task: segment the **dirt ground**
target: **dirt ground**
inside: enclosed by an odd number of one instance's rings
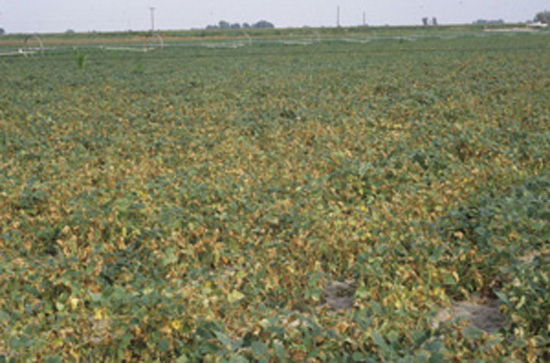
[[[452,306],[439,312],[434,319],[432,326],[437,329],[442,323],[451,322],[457,322],[461,320],[468,320],[472,326],[490,333],[494,333],[503,328],[508,328],[508,323],[505,315],[501,313],[499,308],[500,304],[499,299],[483,299],[473,295],[468,301],[453,302]]]

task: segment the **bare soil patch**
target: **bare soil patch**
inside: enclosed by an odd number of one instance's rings
[[[352,280],[348,280],[343,282],[335,281],[328,283],[325,289],[325,293],[326,303],[331,309],[336,311],[341,310],[348,310],[352,309],[354,304],[355,298],[355,292],[357,287],[356,282]]]
[[[463,319],[468,320],[470,325],[490,333],[494,333],[503,328],[508,328],[508,322],[505,315],[501,312],[499,308],[501,304],[498,299],[483,299],[475,296],[466,301],[454,302],[450,308],[440,311],[434,319],[433,325],[434,329],[447,322],[457,322]]]

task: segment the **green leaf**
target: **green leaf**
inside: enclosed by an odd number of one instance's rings
[[[484,332],[480,329],[472,325],[470,325],[462,330],[463,335],[467,338],[472,340],[476,340],[482,337]]]
[[[495,295],[505,304],[509,307],[512,307],[512,303],[511,303],[506,295],[502,291],[494,290]]]
[[[93,302],[97,302],[101,300],[102,298],[101,294],[97,294],[92,292],[89,292],[90,297]]]
[[[226,347],[230,346],[232,341],[231,338],[231,337],[224,333],[216,331],[214,333],[220,342],[224,347]]]
[[[260,357],[266,354],[267,352],[267,346],[262,342],[256,341],[251,344],[251,348],[253,353],[256,357]]]
[[[162,263],[164,267],[174,263],[178,261],[177,253],[176,255],[173,251],[171,252],[169,251],[162,260]]]
[[[382,307],[379,303],[375,301],[371,301],[371,305],[372,311],[374,315],[378,315],[382,313]]]
[[[159,341],[158,347],[161,352],[165,352],[169,350],[170,348],[170,343],[168,339],[164,338]]]
[[[446,362],[445,354],[441,352],[434,352],[436,353],[432,353],[432,354],[429,361],[431,363],[441,363]]]
[[[356,291],[356,296],[360,298],[364,298],[368,296],[370,292],[369,291],[366,287],[367,286],[360,286]]]
[[[273,348],[275,352],[275,354],[279,360],[284,361],[285,355],[285,349],[283,345],[279,343],[275,342],[273,345]]]
[[[374,341],[374,342],[382,351],[386,351],[388,350],[388,346],[384,338],[376,332],[373,331],[372,333],[372,337]]]
[[[398,342],[399,338],[399,336],[397,332],[393,331],[388,334],[388,338],[389,342],[393,344]]]

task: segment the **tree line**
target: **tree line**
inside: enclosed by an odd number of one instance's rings
[[[230,23],[226,21],[222,20],[216,25],[209,25],[205,28],[209,30],[214,29],[271,29],[276,27],[270,22],[265,20],[261,20],[253,24],[245,23],[241,24],[237,23]]]
[[[537,22],[548,24],[550,23],[550,11],[543,11],[536,14],[534,21]]]

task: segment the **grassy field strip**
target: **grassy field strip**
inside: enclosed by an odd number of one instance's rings
[[[336,43],[340,42],[365,43],[381,41],[410,41],[432,39],[449,40],[467,37],[489,37],[506,35],[511,36],[518,34],[544,35],[550,33],[546,31],[527,29],[530,31],[517,31],[512,28],[511,30],[502,29],[498,31],[482,31],[475,33],[470,32],[446,34],[418,34],[412,33],[408,35],[366,35],[342,36],[338,37],[323,35],[316,33],[306,36],[286,36],[263,38],[251,37],[247,35],[240,35],[234,36],[227,40],[219,39],[203,40],[199,39],[183,42],[173,39],[168,35],[165,40],[161,37],[161,44],[151,44],[150,37],[117,44],[111,39],[109,45],[103,44],[97,44],[97,40],[93,40],[90,45],[76,42],[62,46],[55,46],[47,45],[43,48],[46,52],[71,48],[78,49],[132,50],[136,43],[145,43],[144,47],[150,48],[159,47],[188,47],[201,46],[209,48],[233,48],[237,47],[281,43],[287,45],[308,45],[325,42]],[[0,47],[2,55],[17,55],[20,50],[30,49],[24,45],[14,50],[14,41],[8,36],[0,40]],[[243,36],[247,40],[240,40]],[[44,42],[48,43],[47,36]]]

